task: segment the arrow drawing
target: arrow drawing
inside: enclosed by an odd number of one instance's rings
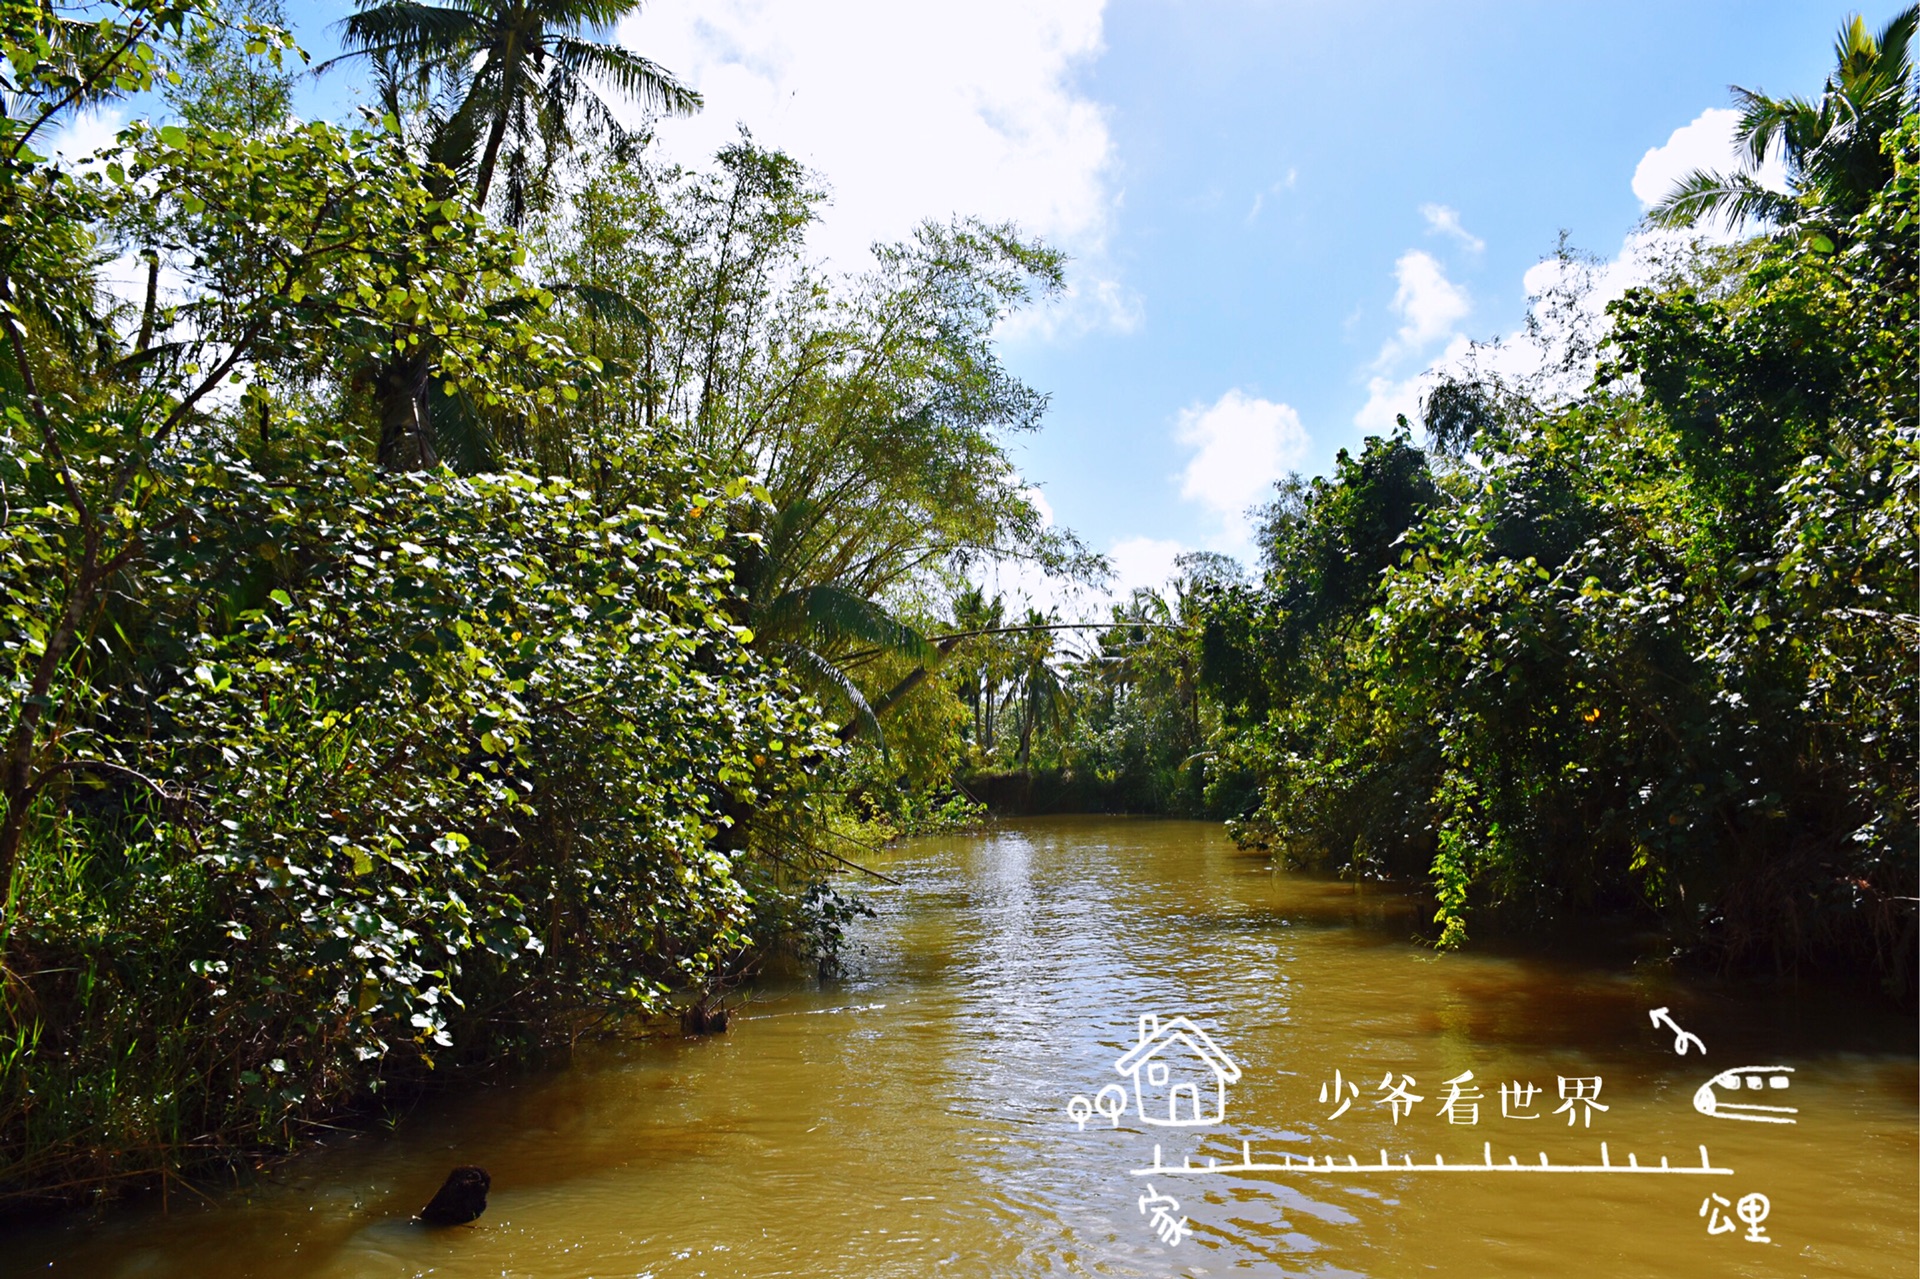
[[[1663,1023],[1676,1034],[1674,1049],[1678,1055],[1685,1056],[1688,1050],[1688,1040],[1704,1055],[1706,1050],[1702,1040],[1679,1027],[1668,1015],[1669,1009],[1663,1006],[1650,1011],[1650,1019],[1655,1028],[1660,1027]]]

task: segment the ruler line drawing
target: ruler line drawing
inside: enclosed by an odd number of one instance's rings
[[[1416,1172],[1477,1173],[1581,1173],[1643,1175],[1733,1175],[1734,1169],[1714,1166],[1705,1145],[1699,1146],[1700,1164],[1675,1166],[1663,1155],[1658,1165],[1643,1164],[1629,1151],[1626,1163],[1614,1163],[1607,1142],[1600,1145],[1600,1162],[1591,1164],[1554,1164],[1540,1151],[1537,1163],[1524,1163],[1510,1154],[1504,1162],[1497,1161],[1489,1142],[1484,1143],[1482,1160],[1448,1163],[1437,1153],[1430,1163],[1415,1163],[1410,1153],[1396,1162],[1381,1148],[1378,1162],[1361,1162],[1354,1156],[1322,1156],[1282,1154],[1278,1162],[1255,1160],[1249,1142],[1242,1142],[1241,1162],[1224,1164],[1210,1157],[1204,1165],[1195,1165],[1190,1158],[1178,1166],[1164,1163],[1160,1145],[1155,1145],[1152,1167],[1131,1170],[1133,1176],[1184,1176],[1260,1173],[1299,1173],[1319,1175],[1343,1175]]]

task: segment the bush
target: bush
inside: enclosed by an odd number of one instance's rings
[[[692,546],[701,533],[688,516],[636,508],[606,514],[567,482],[518,476],[379,475],[340,452],[319,452],[267,475],[201,446],[158,472],[169,501],[142,567],[130,573],[86,679],[97,695],[67,785],[43,790],[16,878],[0,1133],[0,1179],[14,1186],[114,1177],[195,1153],[291,1140],[303,1121],[445,1064],[492,1060],[564,1040],[600,1017],[662,1010],[677,991],[691,999],[758,942],[751,889],[802,896],[815,875],[768,871],[768,834],[836,744],[812,705],[751,651],[724,609],[729,559]],[[33,537],[10,525],[10,562],[31,573]]]
[[[1916,790],[1914,649],[1920,645],[1920,559],[1913,536],[1920,470],[1912,240],[1920,119],[1888,138],[1895,178],[1841,237],[1793,236],[1703,252],[1692,273],[1614,303],[1608,361],[1584,393],[1554,405],[1504,391],[1473,419],[1472,460],[1428,470],[1408,436],[1369,441],[1365,456],[1275,511],[1267,582],[1214,601],[1205,646],[1210,689],[1228,713],[1227,758],[1261,779],[1262,803],[1237,832],[1301,861],[1359,874],[1425,875],[1436,897],[1439,945],[1462,944],[1474,917],[1536,927],[1592,911],[1637,911],[1662,921],[1680,945],[1743,968],[1824,967],[1868,975],[1898,1000],[1914,997]],[[1463,420],[1456,395],[1439,403],[1449,431]]]

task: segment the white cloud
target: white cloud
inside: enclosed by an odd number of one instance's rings
[[[1458,211],[1448,206],[1435,203],[1421,205],[1420,212],[1428,224],[1430,233],[1438,233],[1456,237],[1470,252],[1479,253],[1485,249],[1484,240],[1468,231],[1462,225]]]
[[[1273,483],[1303,460],[1310,442],[1296,411],[1288,405],[1248,396],[1232,388],[1211,406],[1196,405],[1181,411],[1176,428],[1177,441],[1196,450],[1182,474],[1182,498],[1200,503],[1221,526],[1220,550],[1244,549],[1251,530],[1245,512],[1265,495]]]
[[[1455,334],[1436,362],[1423,372],[1399,379],[1376,375],[1368,380],[1368,400],[1354,417],[1355,425],[1368,432],[1387,433],[1397,428],[1397,415],[1404,414],[1412,424],[1421,422],[1420,402],[1438,379],[1441,370],[1456,364],[1467,355],[1471,345],[1464,335]]]
[[[1177,540],[1132,537],[1115,544],[1108,553],[1114,567],[1112,598],[1116,601],[1125,601],[1134,589],[1142,587],[1160,589],[1177,573],[1176,558],[1190,549]]]
[[[1382,351],[1367,385],[1368,398],[1353,420],[1364,431],[1388,432],[1402,412],[1417,425],[1420,400],[1442,376],[1492,376],[1546,401],[1580,392],[1592,378],[1595,350],[1610,324],[1604,308],[1632,287],[1657,280],[1699,240],[1723,242],[1739,237],[1740,228],[1705,226],[1690,234],[1639,228],[1627,234],[1612,259],[1546,258],[1528,269],[1522,280],[1526,294],[1536,302],[1557,291],[1560,304],[1534,307],[1540,327],[1533,333],[1520,329],[1475,346],[1454,328],[1472,307],[1468,296],[1446,279],[1437,262],[1415,250],[1395,264],[1399,286],[1393,307],[1407,322]],[[1672,133],[1666,144],[1647,150],[1632,176],[1631,188],[1643,207],[1650,207],[1687,173],[1700,168],[1729,172],[1743,167],[1733,139],[1739,113],[1713,107]],[[1394,377],[1390,365],[1443,337],[1449,338],[1444,349],[1417,374]],[[1421,211],[1434,231],[1462,235],[1455,212],[1443,206],[1427,204]],[[1756,176],[1765,186],[1786,190],[1784,166],[1776,154]]]
[[[1632,177],[1631,188],[1644,209],[1660,201],[1685,175],[1700,169],[1730,173],[1744,168],[1744,157],[1736,146],[1735,133],[1740,113],[1730,108],[1708,108],[1688,124],[1673,131],[1666,143],[1648,150],[1638,164]],[[1762,185],[1781,191],[1787,190],[1784,160],[1777,147],[1755,176]]]
[[[989,594],[1004,594],[1012,611],[1031,606],[1058,610],[1064,620],[1085,620],[1102,618],[1111,604],[1124,603],[1135,588],[1162,589],[1178,571],[1177,556],[1198,549],[1234,555],[1245,561],[1253,559],[1252,524],[1247,511],[1270,495],[1273,483],[1302,462],[1309,448],[1309,438],[1292,406],[1250,396],[1236,387],[1211,404],[1196,404],[1178,413],[1174,437],[1193,452],[1181,474],[1181,497],[1200,506],[1205,516],[1201,547],[1178,539],[1132,536],[1113,543],[1106,551],[1113,573],[1103,587],[1079,587],[1046,576],[1033,567],[1016,561],[985,566],[979,579]],[[1026,492],[1050,521],[1052,513],[1036,488]]]
[[[1034,337],[1044,341],[1100,330],[1118,333],[1133,333],[1144,321],[1144,307],[1138,295],[1117,279],[1091,273],[1084,263],[1069,264],[1069,278],[1064,295],[1022,309],[1001,322],[995,331],[997,337],[1011,343]]]
[[[1598,347],[1611,323],[1605,308],[1632,287],[1657,281],[1690,252],[1695,240],[1725,238],[1641,229],[1628,234],[1613,259],[1549,256],[1526,270],[1522,282],[1537,321],[1534,330],[1520,328],[1476,345],[1457,332],[1422,372],[1401,379],[1378,374],[1368,381],[1368,399],[1353,419],[1360,429],[1376,432],[1392,430],[1398,413],[1418,425],[1420,401],[1442,377],[1495,378],[1544,404],[1580,393],[1591,381]]]
[[[1455,326],[1471,312],[1472,302],[1464,289],[1447,279],[1444,268],[1435,258],[1421,250],[1409,250],[1395,262],[1396,292],[1391,307],[1405,321],[1395,336],[1383,347],[1375,366],[1382,369],[1403,357],[1418,352],[1453,333]]]
[[[1137,536],[1116,541],[1106,552],[1113,573],[1102,586],[1084,586],[1048,576],[1035,566],[1018,560],[984,564],[975,577],[990,599],[997,594],[1005,600],[1006,616],[1017,619],[1029,607],[1056,614],[1063,621],[1096,621],[1107,617],[1110,606],[1126,602],[1135,588],[1162,589],[1178,571],[1177,557],[1194,549],[1180,540]]]
[[[1076,257],[1074,295],[1057,308],[1065,317],[1032,326],[1043,335],[1097,324],[1124,329],[1138,320],[1138,303],[1100,265],[1115,208],[1113,149],[1103,108],[1076,88],[1075,75],[1103,51],[1103,0],[1062,0],[1038,6],[1015,0],[984,0],[962,11],[883,0],[827,0],[803,5],[774,0],[658,0],[619,28],[622,42],[669,69],[704,95],[707,107],[692,119],[661,121],[657,135],[666,152],[683,163],[702,164],[745,123],[761,143],[785,149],[825,177],[834,197],[813,245],[834,267],[859,269],[872,242],[902,239],[921,221],[962,215],[1016,223]]]
[[[1529,299],[1540,299],[1555,289],[1579,300],[1576,306],[1539,309],[1543,330],[1532,338],[1518,331],[1473,351],[1478,366],[1516,385],[1533,382],[1535,392],[1549,397],[1577,392],[1592,375],[1592,359],[1577,361],[1568,369],[1555,368],[1551,358],[1566,349],[1569,337],[1590,350],[1603,336],[1610,323],[1604,309],[1631,288],[1656,281],[1687,256],[1696,242],[1726,242],[1739,238],[1743,229],[1708,225],[1686,233],[1641,227],[1626,234],[1612,259],[1566,259],[1547,257],[1527,270],[1522,282]],[[1673,131],[1665,145],[1648,149],[1632,174],[1631,188],[1643,207],[1650,207],[1695,168],[1729,172],[1741,169],[1743,159],[1734,138],[1739,112],[1710,107],[1688,124]],[[1787,190],[1784,161],[1775,153],[1755,175],[1762,184],[1776,190]],[[1461,354],[1450,350],[1443,363],[1459,364]]]
[[[1408,250],[1395,262],[1396,292],[1391,308],[1404,321],[1395,335],[1384,344],[1373,364],[1374,374],[1367,381],[1368,398],[1352,419],[1357,427],[1370,432],[1388,432],[1396,428],[1398,415],[1404,414],[1412,423],[1420,421],[1419,402],[1435,382],[1440,368],[1458,362],[1470,349],[1469,341],[1457,328],[1473,308],[1467,290],[1449,280],[1441,263],[1422,250]],[[1465,238],[1475,250],[1485,246],[1460,226],[1457,212],[1443,205],[1427,204],[1420,209],[1432,230]],[[1444,339],[1446,344],[1438,357],[1422,359],[1418,372],[1394,376],[1393,369],[1408,357],[1422,354]]]
[[[85,169],[90,158],[112,145],[130,117],[127,108],[118,106],[102,106],[81,111],[68,118],[49,138],[36,138],[37,149],[45,149],[66,166]],[[139,308],[144,305],[148,266],[130,252],[122,252],[101,265],[95,276],[108,294],[128,307]],[[159,281],[159,296],[162,304],[178,298],[184,291],[184,282],[175,260],[163,258]],[[228,393],[224,385],[215,395]]]
[[[1113,543],[1106,552],[1114,573],[1104,588],[1080,588],[1048,578],[1029,566],[1013,563],[989,566],[981,578],[989,593],[1005,593],[1011,605],[1056,608],[1067,621],[1102,618],[1111,604],[1124,602],[1135,588],[1162,589],[1178,571],[1177,557],[1197,548],[1234,555],[1245,561],[1253,557],[1252,526],[1246,512],[1270,494],[1272,484],[1303,461],[1310,442],[1295,410],[1287,404],[1271,402],[1232,388],[1211,405],[1197,404],[1179,412],[1175,428],[1176,440],[1194,451],[1181,474],[1181,498],[1201,506],[1211,527],[1198,547],[1178,539],[1132,536]]]
[[[46,149],[68,165],[77,164],[113,142],[127,120],[127,111],[116,107],[101,107],[78,112],[55,132]]]
[[[1245,225],[1252,225],[1258,218],[1264,208],[1267,194],[1281,195],[1293,189],[1297,182],[1297,169],[1290,167],[1284,177],[1271,183],[1268,187],[1255,193],[1252,203],[1244,219]]]
[[[1403,379],[1394,379],[1376,375],[1368,380],[1368,398],[1353,419],[1356,426],[1365,431],[1376,433],[1389,433],[1397,427],[1397,415],[1403,414],[1412,422],[1419,421],[1419,400],[1430,386],[1433,374],[1431,370]]]
[[[1006,602],[1006,614],[1010,617],[1018,616],[1029,606],[1045,611],[1058,609],[1064,620],[1077,620],[1084,600],[1091,595],[1101,595],[1097,588],[1087,588],[1049,575],[1030,562],[1018,560],[1004,560],[985,563],[973,577],[984,589],[988,597],[1001,596]]]

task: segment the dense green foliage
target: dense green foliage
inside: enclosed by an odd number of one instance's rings
[[[564,482],[523,478],[382,480],[342,455],[302,458],[294,478],[201,453],[166,466],[176,497],[144,555],[140,598],[109,610],[86,683],[96,700],[74,726],[67,785],[44,787],[12,904],[12,974],[46,1012],[13,1031],[43,1068],[9,1073],[8,1115],[28,1157],[98,1176],[124,1170],[116,1146],[188,1146],[198,1134],[288,1136],[287,1122],[445,1059],[480,1060],[617,1010],[654,1011],[676,992],[698,989],[753,942],[754,897],[777,889],[774,866],[716,837],[729,809],[787,805],[833,740],[725,618],[725,558],[690,550],[653,510],[604,513]]]
[[[935,696],[948,701],[961,740],[957,760],[966,788],[1010,811],[1102,811],[1214,816],[1236,812],[1247,779],[1222,775],[1210,743],[1220,727],[1219,706],[1201,690],[1198,644],[1208,603],[1245,574],[1229,557],[1196,552],[1179,558],[1180,573],[1164,592],[1140,588],[1099,622],[1063,624],[1055,613],[1028,608],[1021,618],[1008,617],[1005,599],[973,588],[953,598],[942,644],[953,646]]]
[[[705,174],[650,166],[586,81],[673,109],[696,104],[661,69],[589,39],[621,5],[473,6],[456,31],[412,6],[368,5],[348,33],[374,66],[385,113],[352,128],[289,118],[288,43],[265,0],[238,17],[209,0],[133,0],[111,11],[0,7],[6,80],[0,127],[0,411],[0,646],[6,682],[0,786],[0,1194],[65,1193],[294,1139],[322,1116],[438,1071],[535,1052],[618,1018],[706,1008],[769,960],[828,966],[849,908],[828,880],[859,850],[845,794],[893,791],[896,762],[927,787],[945,781],[951,751],[924,705],[941,652],[901,616],[983,554],[1020,554],[1069,571],[1090,562],[1070,538],[1043,528],[1001,440],[1035,425],[1043,400],[999,368],[990,339],[999,317],[1059,282],[1059,258],[999,227],[930,225],[854,281],[815,272],[803,249],[821,194],[793,161],[742,141]],[[50,158],[46,141],[81,105],[159,87],[167,107],[86,161]],[[557,215],[533,238],[514,227],[533,206]],[[144,295],[118,297],[107,281],[133,273]]]
[[[1609,309],[1613,325],[1590,388],[1563,399],[1491,382],[1452,383],[1428,401],[1430,439],[1469,442],[1462,458],[1422,451],[1405,431],[1341,458],[1335,475],[1284,492],[1270,510],[1265,581],[1221,596],[1206,624],[1206,673],[1229,718],[1223,749],[1261,782],[1261,801],[1237,829],[1299,861],[1363,875],[1426,876],[1437,899],[1440,945],[1460,944],[1475,916],[1536,925],[1578,912],[1635,910],[1659,918],[1677,941],[1739,964],[1826,965],[1873,974],[1892,995],[1911,998],[1914,981],[1917,613],[1915,237],[1920,125],[1913,116],[1883,139],[1889,180],[1833,237],[1793,236],[1697,250],[1661,285],[1635,289]]]

